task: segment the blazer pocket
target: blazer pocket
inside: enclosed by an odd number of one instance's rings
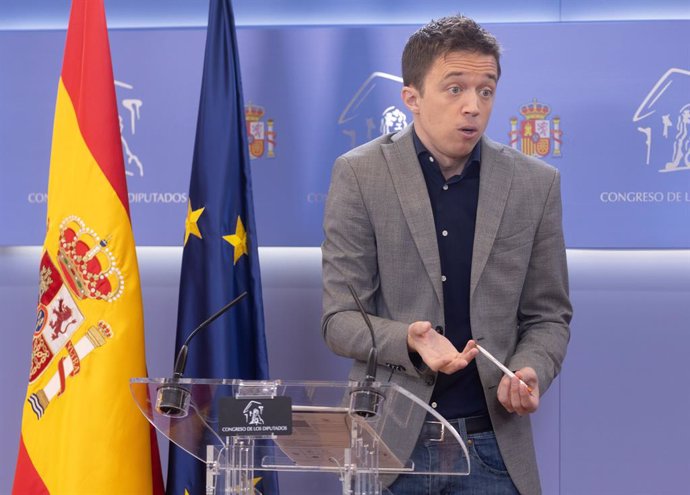
[[[493,245],[492,252],[493,254],[510,252],[532,244],[534,237],[533,229],[529,228],[525,228],[504,236],[497,235]]]

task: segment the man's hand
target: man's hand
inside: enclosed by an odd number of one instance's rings
[[[414,322],[408,328],[407,342],[409,351],[418,353],[429,368],[447,374],[451,374],[466,367],[478,353],[474,341],[469,341],[462,352],[458,352],[454,345],[444,336],[434,330],[430,322]]]
[[[504,375],[498,386],[497,396],[498,400],[505,408],[509,412],[521,415],[532,413],[537,410],[539,403],[539,388],[538,379],[535,370],[530,367],[526,367],[514,373],[518,378],[512,378]],[[532,390],[531,394],[527,387],[517,379],[523,380]]]

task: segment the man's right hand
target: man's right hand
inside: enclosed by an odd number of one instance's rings
[[[425,363],[431,370],[451,374],[466,367],[475,357],[479,352],[473,340],[468,341],[463,351],[459,352],[451,342],[444,336],[436,332],[429,321],[419,321],[413,323],[408,327],[407,344],[410,352],[417,352]]]

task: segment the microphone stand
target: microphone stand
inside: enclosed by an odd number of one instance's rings
[[[157,390],[156,408],[158,412],[168,417],[181,418],[186,417],[188,413],[190,402],[190,392],[179,384],[179,381],[182,377],[186,366],[189,342],[194,338],[199,331],[207,327],[214,321],[248,295],[245,291],[228,303],[202,323],[190,333],[181,347],[176,358],[173,375],[170,380],[167,380],[165,385],[160,386]]]
[[[369,330],[372,342],[372,346],[369,352],[365,377],[350,394],[350,408],[351,412],[364,418],[371,419],[379,415],[381,405],[384,399],[384,395],[377,391],[374,386],[376,379],[378,360],[378,351],[372,324],[362,304],[353,287],[348,282],[347,286]]]

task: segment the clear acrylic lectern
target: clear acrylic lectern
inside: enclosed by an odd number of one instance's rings
[[[343,382],[300,382],[203,379],[159,379],[139,378],[131,380],[131,389],[139,408],[152,424],[171,441],[207,465],[206,494],[249,495],[254,494],[253,483],[254,471],[283,471],[332,472],[341,478],[343,495],[375,495],[383,493],[382,482],[387,474],[467,476],[470,468],[467,448],[456,430],[430,407],[408,391],[394,384]],[[439,421],[427,441],[436,443],[442,453],[440,471],[429,473],[409,460],[409,441],[403,441],[405,435],[416,434],[422,421],[429,420]]]

